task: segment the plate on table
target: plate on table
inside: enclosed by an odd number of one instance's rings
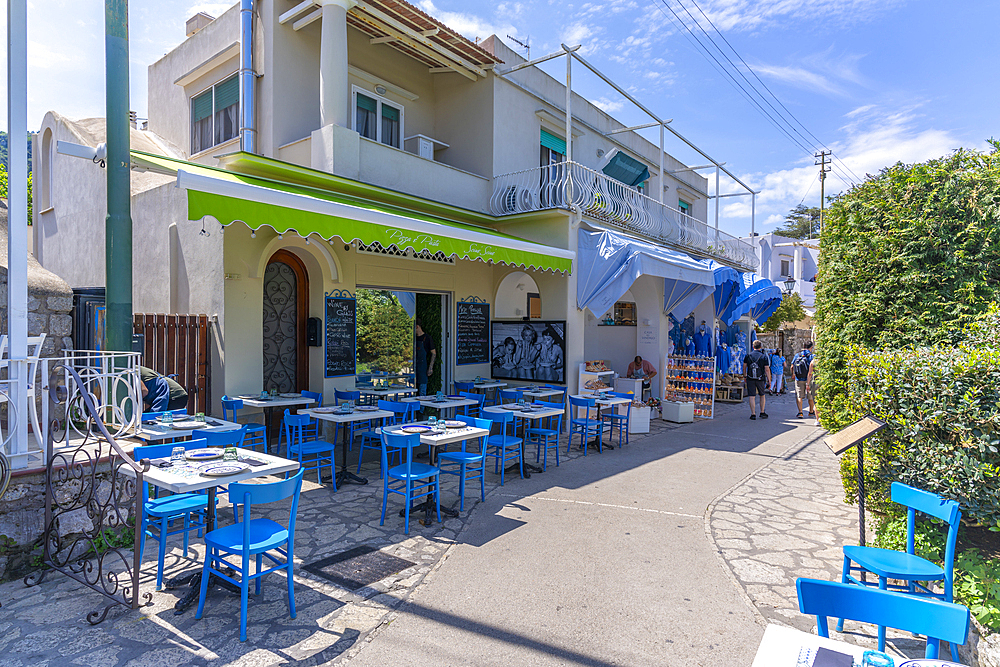
[[[411,425],[406,425],[401,427],[400,430],[405,433],[411,434],[415,434],[431,432],[433,429],[427,426],[415,424]]]
[[[331,407],[318,407],[316,408],[312,408],[311,411],[316,413],[325,414],[329,414],[335,412],[335,408]]]
[[[201,469],[201,474],[207,476],[226,476],[240,473],[250,469],[251,466],[247,463],[236,461],[230,461],[208,465]]]
[[[207,424],[206,422],[201,422],[193,420],[186,420],[184,421],[175,421],[169,424],[173,429],[182,430],[194,430],[206,428]]]
[[[204,449],[189,450],[185,452],[185,459],[192,461],[208,461],[222,458],[224,451],[218,448],[206,448]]]
[[[437,422],[444,425],[446,429],[452,429],[463,428],[467,426],[465,422],[457,420],[445,420]]]
[[[365,405],[363,406],[358,406],[356,409],[360,411],[367,412],[372,412],[377,411],[380,409],[379,408],[375,406],[371,406]]]

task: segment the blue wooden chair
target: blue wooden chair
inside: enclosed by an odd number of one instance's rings
[[[849,545],[843,547],[844,558],[841,582],[848,584],[875,586],[874,582],[864,583],[851,573],[870,572],[878,576],[878,588],[905,592],[913,595],[932,597],[949,602],[953,601],[953,567],[958,530],[961,518],[959,502],[946,500],[935,494],[908,486],[894,481],[890,486],[891,501],[907,507],[907,551],[903,552],[878,548]],[[949,527],[945,545],[944,567],[915,555],[914,540],[916,515],[917,511],[945,521]],[[943,592],[937,593],[917,582],[930,582],[943,580]],[[878,635],[879,650],[884,650],[885,638],[885,625],[880,625]],[[888,580],[904,581],[906,585],[889,585]],[[952,658],[958,661],[957,648],[952,644]],[[838,631],[843,630],[843,619],[838,622]]]
[[[593,435],[597,435],[599,452],[602,452],[602,435],[606,423],[597,418],[597,409],[596,400],[592,398],[576,398],[570,395],[569,399],[570,407],[570,435],[567,446],[567,454],[569,454],[574,434],[579,433],[581,437],[581,444],[585,457],[587,454],[589,438]],[[585,415],[581,417],[577,416],[579,410],[585,410]],[[594,417],[591,417],[591,410],[594,410]]]
[[[175,420],[179,416],[183,418],[187,416],[187,408],[181,408],[175,410],[155,412],[146,412],[142,413],[142,421],[153,421],[168,413],[174,416]]]
[[[474,382],[463,382],[455,381],[454,384],[455,393],[459,394],[463,392],[474,392]]]
[[[244,425],[240,428],[227,431],[203,430],[196,430],[192,431],[192,438],[205,440],[208,447],[243,447],[249,427],[248,425]]]
[[[434,496],[437,509],[437,520],[441,522],[440,507],[439,481],[440,471],[438,467],[413,461],[414,449],[421,446],[419,434],[392,433],[383,431],[381,436],[382,448],[382,466],[386,473],[384,477],[383,498],[380,526],[384,524],[389,494],[397,494],[402,496],[405,504],[404,511],[404,533],[408,535],[411,504],[416,499],[432,495]],[[388,460],[391,449],[401,452],[403,463],[389,468]]]
[[[459,479],[460,511],[464,511],[465,484],[479,479],[481,488],[481,500],[485,502],[485,484],[486,436],[480,438],[478,453],[468,451],[467,446],[468,440],[462,440],[461,451],[438,453],[438,466],[442,474],[456,475]],[[457,415],[456,419],[462,421],[471,426],[489,430],[493,424],[490,420],[461,415]]]
[[[247,430],[246,431],[244,446],[255,450],[257,446],[262,446],[262,450],[266,453],[268,448],[267,443],[267,434],[265,425],[258,423],[249,422],[245,424]],[[223,419],[227,421],[238,422],[237,416],[239,410],[243,409],[244,405],[242,400],[238,399],[232,399],[227,396],[223,396],[221,400],[223,409]]]
[[[334,439],[336,441],[341,438],[340,428],[348,429],[348,449],[353,451],[353,445],[357,432],[373,428],[371,420],[359,422],[336,423]],[[347,401],[353,401],[355,405],[360,405],[361,401],[361,395],[360,391],[347,391],[335,390],[335,398],[334,405],[338,406]]]
[[[184,556],[188,555],[190,531],[197,530],[199,537],[206,526],[206,516],[208,496],[202,493],[182,493],[161,497],[150,497],[149,483],[143,482],[142,496],[144,500],[142,510],[141,525],[142,541],[140,545],[140,562],[143,556],[146,538],[151,537],[158,542],[156,590],[160,590],[162,586],[163,571],[167,538],[173,535],[183,534],[183,546]],[[166,458],[171,456],[173,448],[182,446],[187,450],[205,448],[206,442],[199,439],[185,442],[139,446],[134,448],[132,454],[134,460]],[[183,527],[171,529],[170,524],[179,519],[183,519]]]
[[[827,581],[799,578],[796,582],[800,612],[817,616],[818,636],[829,638],[828,617],[837,617],[897,628],[927,637],[926,659],[938,658],[940,641],[948,641],[954,650],[966,641],[970,623],[969,610],[963,605],[898,592]]]
[[[513,413],[506,410],[492,411],[484,411],[484,418],[492,422],[491,426],[500,425],[500,434],[488,436],[486,443],[486,456],[495,459],[495,472],[500,474],[502,487],[504,483],[504,474],[506,466],[509,461],[517,460],[520,466],[520,473],[523,480],[524,474],[523,461],[521,455],[522,438],[516,437],[508,433],[508,425],[513,426]]]
[[[499,402],[502,404],[515,403],[523,398],[523,390],[515,389],[504,389],[500,388],[498,392],[499,398]]]
[[[321,475],[321,468],[325,465],[329,465],[332,477],[331,483],[336,492],[336,475],[334,457],[335,444],[329,442],[316,439],[306,432],[312,420],[309,415],[292,415],[286,408],[283,420],[283,427],[286,446],[286,458],[293,458],[299,462],[301,471],[316,470],[318,483],[322,484]],[[303,459],[308,456],[313,458]]]
[[[415,419],[415,409],[419,404],[412,402],[399,402],[384,400],[378,400],[379,409],[392,412],[394,416],[387,418],[383,418],[381,426],[401,425]],[[360,474],[365,449],[381,449],[381,437],[377,427],[373,427],[362,432],[359,455],[358,472]],[[384,478],[384,468],[380,467],[380,478]],[[398,455],[398,451],[391,454]]]
[[[465,399],[478,401],[476,405],[465,405],[463,412],[465,416],[478,417],[482,416],[482,409],[485,404],[486,395],[469,391],[462,391],[458,393]]]
[[[286,572],[287,595],[290,619],[296,617],[294,594],[294,562],[293,549],[297,510],[303,475],[301,468],[294,476],[281,481],[258,484],[233,483],[229,485],[229,497],[242,506],[242,522],[211,531],[205,535],[206,548],[196,620],[202,617],[211,573],[239,587],[241,596],[240,642],[246,641],[249,587],[250,581],[255,581],[255,595],[260,595],[263,577],[280,569]],[[272,503],[292,498],[287,526],[267,518],[251,518],[253,505]],[[227,560],[226,555],[239,555],[241,560],[238,565]],[[267,569],[262,569],[264,555],[274,564]],[[238,580],[226,574],[228,567],[240,574]],[[255,562],[255,573],[250,572]]]
[[[619,448],[622,445],[623,433],[625,445],[629,443],[629,424],[632,401],[635,397],[634,392],[607,392],[608,395],[629,400],[625,414],[621,414],[613,411],[602,415],[602,419],[607,420],[609,435],[609,443],[613,435],[613,431],[616,427],[619,432]]]
[[[561,402],[565,407],[567,392],[567,387],[563,386],[557,386],[549,384],[543,386],[550,390],[560,391],[561,393],[559,397],[554,396],[547,399],[551,402],[555,402],[556,401]]]
[[[559,439],[562,427],[563,413],[538,419],[535,424],[527,429],[527,441],[537,445],[536,454],[536,464],[541,458],[543,471],[547,468],[547,456],[550,449],[555,451],[556,466],[559,467]],[[536,399],[534,403],[545,408],[564,410],[564,404],[551,402],[540,399]]]

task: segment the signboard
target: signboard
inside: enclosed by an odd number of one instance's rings
[[[490,342],[489,335],[490,313],[490,304],[477,302],[458,302],[457,307],[456,365],[464,365],[490,362]]]
[[[518,379],[565,384],[565,343],[566,321],[540,321],[536,320],[528,322],[493,321],[491,333],[491,377],[498,379]]]
[[[326,295],[325,306],[325,378],[355,375],[356,370],[356,328],[357,315],[356,300],[349,292],[337,290]]]
[[[841,429],[836,433],[828,436],[825,441],[834,454],[838,455],[855,445],[860,443],[866,438],[884,428],[887,423],[869,415]]]

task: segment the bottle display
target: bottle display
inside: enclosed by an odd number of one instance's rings
[[[667,358],[665,400],[694,403],[694,417],[704,419],[712,419],[714,410],[715,362],[714,357],[703,357],[684,355],[672,355]]]

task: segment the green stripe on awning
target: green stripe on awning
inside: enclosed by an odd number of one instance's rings
[[[549,149],[562,155],[566,155],[566,141],[548,132],[544,129],[541,129],[540,134],[540,138],[541,146]]]

